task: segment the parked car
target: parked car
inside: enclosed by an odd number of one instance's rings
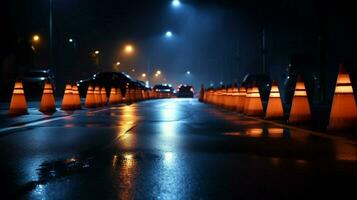
[[[170,93],[173,94],[174,90],[171,84],[158,84],[154,86],[153,89],[156,92],[166,93]]]
[[[53,73],[48,69],[45,69],[41,70],[32,70],[24,73],[23,78],[22,76],[23,85],[25,93],[27,99],[36,99],[36,100],[40,99],[43,92],[43,89],[46,82],[52,84],[53,90],[55,90],[55,82]]]
[[[256,82],[259,88],[259,90],[262,101],[266,102],[269,98],[270,90],[272,81],[270,77],[268,75],[262,74],[245,74],[247,75],[243,78],[242,85],[242,86],[247,88],[252,86],[254,82]]]
[[[101,73],[94,74],[91,78],[84,80],[80,80],[76,83],[78,87],[79,91],[81,97],[85,97],[89,85],[96,86],[105,87],[108,96],[109,96],[111,88],[113,87],[118,88],[120,88],[121,91],[123,95],[124,95],[126,91],[126,87],[130,88],[134,88],[138,87],[138,86],[135,80],[134,80],[128,75],[123,72],[99,72]]]
[[[189,85],[182,84],[178,86],[176,92],[177,90],[177,97],[182,98],[193,98],[194,96],[194,91],[193,87]]]

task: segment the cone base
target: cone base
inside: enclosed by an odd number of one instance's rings
[[[27,110],[17,109],[11,109],[13,110],[9,111],[8,116],[12,116],[10,117],[17,116],[25,115],[29,114]]]

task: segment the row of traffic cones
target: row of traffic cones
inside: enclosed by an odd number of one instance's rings
[[[88,86],[84,107],[89,108],[93,108],[100,107],[108,105],[115,105],[123,102],[130,103],[149,99],[169,97],[153,91],[136,89],[127,89],[126,91],[125,98],[123,98],[121,91],[118,87],[118,89],[112,87],[110,93],[109,98],[107,98],[107,94],[104,87],[100,88],[99,86],[94,87]],[[27,104],[24,92],[23,85],[21,81],[16,81],[15,84],[9,110],[9,116],[15,116],[28,114],[27,109]],[[66,84],[64,94],[62,101],[61,109],[69,111],[72,110],[77,110],[82,108],[78,88],[76,85]],[[53,91],[52,84],[48,83],[45,83],[43,93],[40,104],[40,111],[44,113],[52,113],[56,111],[55,100]]]
[[[247,88],[247,90],[243,87],[239,88],[235,87],[227,89],[223,89],[213,90],[214,89],[205,90],[201,93],[203,102],[213,104],[242,113],[249,116],[264,116],[265,119],[283,119],[284,115],[283,106],[277,82],[273,80],[267,108],[265,114],[260,96],[259,89],[255,82],[252,87]],[[328,130],[334,130],[356,128],[355,123],[357,120],[357,108],[349,75],[341,64],[337,80],[329,121]],[[290,123],[303,123],[311,121],[311,109],[308,101],[306,89],[304,82],[301,76],[298,76],[288,121]]]

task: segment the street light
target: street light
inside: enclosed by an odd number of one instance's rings
[[[172,2],[172,6],[176,8],[180,7],[181,3],[179,0],[173,0]]]
[[[188,71],[186,73],[187,75],[191,75],[189,74],[192,72]]]
[[[116,66],[119,66],[121,63],[120,62],[116,62]]]
[[[160,75],[161,73],[161,71],[159,70],[157,70],[156,74]]]
[[[74,39],[70,38],[69,37],[68,42],[72,43],[74,41],[72,40]]]
[[[146,77],[146,73],[143,73],[142,76],[144,79]]]
[[[97,50],[95,51],[94,52],[95,56],[96,55],[100,54],[100,52],[101,51]]]
[[[40,36],[38,35],[34,35],[32,39],[32,41],[36,43],[39,42],[40,38]]]
[[[173,35],[171,31],[167,31],[165,34],[165,35],[167,38],[171,38]]]
[[[125,53],[129,54],[133,52],[134,49],[132,45],[128,44],[129,45],[126,45],[124,49]]]

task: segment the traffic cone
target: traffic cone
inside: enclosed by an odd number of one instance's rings
[[[123,99],[122,92],[121,94],[121,89],[119,88],[117,89],[116,90],[116,99],[117,103],[122,103]]]
[[[135,89],[130,89],[129,92],[129,97],[131,98],[129,98],[131,102],[136,102],[137,100],[135,94],[136,93]]]
[[[244,114],[247,114],[248,110],[250,97],[252,89],[252,86],[248,86],[248,87],[246,91],[246,95],[244,104],[244,108],[243,110]]]
[[[357,108],[351,83],[350,77],[347,71],[345,70],[343,65],[340,65],[339,73],[337,79],[333,101],[330,116],[328,128],[330,130],[338,130],[352,128],[356,128],[357,118]]]
[[[232,86],[230,90],[230,97],[231,101],[230,99],[228,106],[228,109],[232,110],[236,110],[236,106],[238,99],[238,91],[239,93],[237,86],[235,85],[236,86]]]
[[[62,110],[74,110],[75,108],[73,95],[72,90],[72,86],[69,84],[67,84],[65,88],[64,96],[62,102]]]
[[[106,106],[107,104],[107,97],[106,90],[103,86],[101,89],[101,93],[100,91],[101,96],[102,106]]]
[[[263,113],[263,109],[262,102],[260,96],[258,85],[254,82],[253,87],[252,86],[251,92],[249,96],[249,102],[247,110],[246,115],[255,116],[261,116],[265,113]]]
[[[311,112],[307,96],[305,85],[303,80],[300,75],[298,77],[293,98],[292,102],[291,111],[290,109],[289,123],[301,123],[309,121],[311,118]]]
[[[112,87],[110,92],[109,101],[109,105],[113,105],[117,104],[117,98],[116,89],[113,87]]]
[[[246,101],[246,97],[247,93],[245,87],[240,87],[238,91],[237,99],[236,108],[237,112],[242,113],[244,112],[244,106]]]
[[[74,104],[74,108],[77,109],[81,109],[81,102],[78,89],[77,85],[73,85],[72,87],[72,91]]]
[[[125,103],[131,103],[130,95],[130,91],[129,90],[131,89],[127,88],[126,87],[125,98]]]
[[[273,81],[272,84],[268,102],[265,118],[268,119],[281,119],[285,116],[284,115],[281,98],[280,95],[278,85],[276,81]]]
[[[7,113],[11,116],[16,116],[21,115],[28,114],[27,109],[27,105],[25,96],[23,86],[21,81],[16,81],[14,87],[13,93],[10,104],[9,113]]]
[[[94,95],[96,104],[96,107],[101,107],[102,105],[101,95],[99,86],[96,86],[94,91]]]
[[[96,103],[93,87],[91,86],[89,86],[87,90],[87,92],[85,102],[85,107],[88,108],[94,108],[96,107]]]
[[[40,104],[40,108],[39,110],[44,113],[52,113],[56,111],[55,103],[55,99],[53,93],[52,84],[50,83],[45,83],[45,84],[44,88],[43,93]]]

